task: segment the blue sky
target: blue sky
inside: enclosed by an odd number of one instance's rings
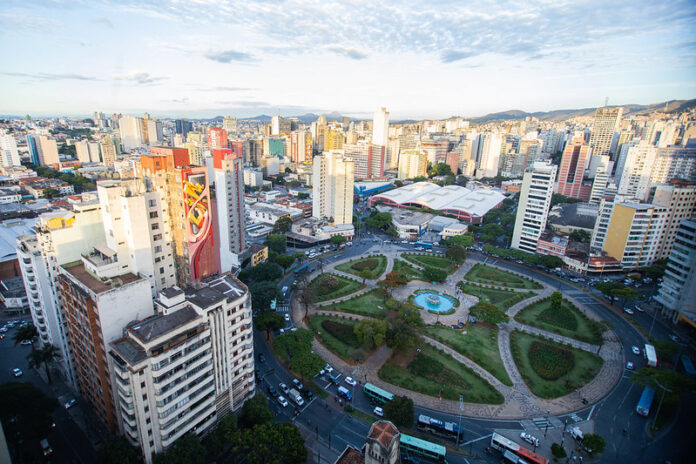
[[[696,2],[692,1],[481,1],[402,1],[216,0],[70,0],[4,0],[0,15],[0,114],[85,115],[95,111],[202,117],[229,114],[244,117],[262,113],[294,114],[335,111],[358,117],[370,116],[380,105],[390,109],[393,118],[443,118],[453,115],[472,116],[511,109],[531,111],[600,106],[608,95],[612,104],[647,103],[696,97]]]

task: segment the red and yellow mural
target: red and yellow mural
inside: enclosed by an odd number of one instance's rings
[[[189,257],[189,268],[191,281],[199,281],[202,277],[218,273],[212,223],[213,219],[207,175],[205,168],[192,168],[182,170],[182,184],[186,230],[186,238],[188,243]]]

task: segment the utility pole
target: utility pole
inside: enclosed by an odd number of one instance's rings
[[[461,424],[463,408],[463,395],[460,395],[459,400],[459,406],[460,404],[459,411],[459,423],[457,437],[457,447],[459,447],[461,428]]]

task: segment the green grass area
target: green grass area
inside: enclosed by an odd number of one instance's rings
[[[518,331],[514,331],[511,335],[511,348],[518,370],[533,394],[541,398],[551,399],[560,397],[573,392],[580,388],[592,380],[600,370],[603,363],[602,359],[593,353],[565,346],[540,337]],[[552,350],[546,350],[538,355],[536,360],[532,360],[532,345],[537,342],[559,348],[572,354],[572,362],[569,366],[565,360],[558,359],[554,362],[566,363],[565,372],[554,380],[549,380],[536,373],[545,362],[554,363]],[[559,372],[548,372],[549,376]]]
[[[365,357],[367,353],[360,344],[357,337],[353,331],[353,329],[357,322],[344,319],[338,317],[318,316],[309,316],[308,319],[311,327],[317,336],[321,343],[344,360],[357,361],[362,361]]]
[[[489,372],[505,385],[512,386],[512,382],[505,369],[498,348],[498,329],[490,327],[486,327],[480,324],[470,325],[466,329],[466,334],[459,330],[444,326],[435,326],[426,328],[425,333],[432,338],[446,345],[475,362],[481,367]]]
[[[400,256],[405,259],[422,267],[431,267],[443,270],[449,274],[453,273],[458,267],[458,265],[448,258],[444,257],[427,255],[405,253]]]
[[[572,304],[568,301],[564,299],[560,310],[556,311],[551,308],[551,302],[549,298],[545,298],[531,304],[520,311],[516,314],[515,319],[519,322],[558,334],[564,336],[593,344],[600,344],[602,339],[601,323],[590,319]]]
[[[365,422],[370,425],[379,419],[379,418],[366,413],[351,406],[352,405],[347,405],[344,409],[344,411]]]
[[[378,296],[376,289],[370,291],[344,301],[322,307],[321,309],[333,311],[338,311],[367,316],[376,317],[381,319],[386,317],[386,307],[383,297]]]
[[[483,302],[490,303],[502,310],[505,310],[519,302],[536,295],[536,293],[531,291],[527,292],[516,292],[508,290],[487,288],[480,286],[462,282],[457,285],[463,292],[478,297]]]
[[[478,283],[525,289],[543,289],[542,285],[528,278],[506,271],[482,264],[476,263],[466,275],[465,278],[469,281]]]
[[[404,368],[392,359],[386,362],[380,369],[378,374],[381,379],[394,385],[431,396],[452,400],[458,400],[461,394],[466,402],[492,404],[502,404],[504,396],[491,385],[472,370],[457,361],[449,355],[445,354],[431,346],[425,345]]]
[[[353,293],[365,287],[361,282],[333,274],[325,273],[319,275],[308,284],[315,292],[317,302],[326,301],[342,297]]]
[[[385,272],[387,265],[387,258],[382,255],[377,255],[350,261],[336,266],[337,270],[355,275],[355,276],[359,277],[362,270],[367,269],[371,271],[374,279],[378,278]]]
[[[406,276],[410,280],[422,280],[422,272],[412,266],[406,262],[398,259],[394,259],[393,272],[397,272]]]
[[[313,381],[309,381],[304,383],[305,388],[306,388],[311,391],[316,395],[324,399],[328,397],[328,392],[322,388]]]

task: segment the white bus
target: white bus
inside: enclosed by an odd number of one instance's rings
[[[646,361],[646,365],[649,367],[657,367],[657,358],[656,351],[654,345],[646,344],[644,348],[644,353]]]

